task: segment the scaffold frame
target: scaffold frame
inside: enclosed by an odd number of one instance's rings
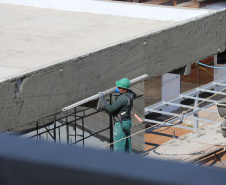
[[[173,126],[186,129],[195,130],[199,128],[199,121],[210,122],[215,122],[215,121],[207,119],[199,118],[198,116],[198,112],[201,111],[205,111],[213,113],[218,114],[218,111],[207,109],[210,107],[214,105],[214,104],[224,100],[226,97],[226,92],[217,92],[220,90],[226,87],[226,78],[222,78],[220,79],[212,82],[187,92],[181,94],[173,98],[168,100],[162,101],[153,105],[149,106],[145,108],[145,115],[152,113],[157,113],[162,115],[173,116],[179,116],[167,122],[163,122],[160,126]],[[187,112],[184,116],[188,118],[189,119],[193,119],[193,128],[185,126],[180,125],[181,121],[179,124],[174,125],[173,122],[182,120],[180,114],[171,112],[163,111],[165,107],[167,107],[168,106],[175,106],[173,107],[192,109],[192,110]],[[224,96],[222,99],[218,100],[207,99],[199,97],[201,93],[203,93],[204,92],[214,94],[216,94]],[[189,99],[194,100],[194,106],[182,104],[181,101]],[[158,124],[162,122],[157,120],[151,119],[145,119],[145,121],[149,123]],[[200,106],[196,107],[199,101],[204,101],[209,102],[204,105],[205,106]],[[155,127],[157,128],[152,128],[155,129],[160,127]]]

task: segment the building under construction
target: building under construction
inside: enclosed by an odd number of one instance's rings
[[[226,97],[226,2],[206,0],[152,0],[147,1],[69,0],[65,1],[59,0],[0,0],[1,46],[0,59],[0,131],[9,135],[2,134],[0,151],[2,164],[0,183],[5,184],[78,184],[99,183],[118,184],[122,183],[141,184],[223,184],[223,176],[226,163],[224,129],[224,116],[220,117],[216,104],[222,104]],[[112,104],[117,96],[114,92],[115,82],[124,77],[130,79],[133,91],[138,95],[134,103],[134,111],[143,122],[134,117],[131,137],[133,153],[131,156],[109,152],[113,150],[113,117],[100,108],[98,92],[103,91],[108,102]],[[218,169],[212,169],[194,166],[194,164],[215,167]],[[197,172],[199,169],[199,179],[189,178]],[[171,162],[165,160],[181,162],[182,164]]]

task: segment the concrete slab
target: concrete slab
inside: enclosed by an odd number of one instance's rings
[[[103,0],[84,0],[80,1],[76,0],[66,0],[68,1],[60,0],[34,0],[30,1],[24,0],[0,0],[0,3],[6,3],[10,4],[19,5],[29,6],[43,8],[72,11],[81,12],[92,13],[106,15],[121,16],[135,18],[141,18],[158,20],[167,21],[182,21],[190,19],[213,12],[213,11],[188,8],[181,8],[165,6],[160,6],[146,5],[146,4],[117,1]]]
[[[0,83],[2,79],[4,79],[8,76],[16,75],[22,73],[20,72],[25,72],[25,69],[23,69],[19,67],[14,68],[12,67],[0,66]]]
[[[0,54],[0,79],[6,79],[13,75],[41,67],[46,65],[50,65],[57,61],[70,57],[83,55],[99,48],[102,48],[135,37],[163,28],[176,23],[175,21],[162,21],[123,17],[117,16],[102,15],[85,13],[62,11],[20,6],[3,4],[0,4],[0,14],[1,34],[0,47],[2,48]]]
[[[210,125],[183,136],[179,137],[179,139],[174,139],[167,142],[163,144],[159,147],[149,152],[149,154],[145,157],[150,158],[156,158],[166,160],[173,160],[182,162],[185,161],[190,161],[187,159],[201,156],[206,153],[205,152],[214,147],[214,145],[225,145],[226,143],[225,138],[222,136],[220,126],[221,123],[216,123],[211,125]]]

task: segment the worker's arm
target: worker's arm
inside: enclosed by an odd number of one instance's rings
[[[120,108],[126,103],[126,99],[123,98],[123,96],[118,96],[112,105],[109,105],[106,101],[104,97],[104,94],[101,92],[99,92],[100,98],[101,103],[104,108],[105,108],[107,112],[112,113]]]
[[[127,101],[128,100],[124,100],[126,99],[122,97],[124,96],[119,96],[114,102],[112,105],[106,104],[105,103],[104,107],[108,113],[113,113],[114,112],[125,105]]]

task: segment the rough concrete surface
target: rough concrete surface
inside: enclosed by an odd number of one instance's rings
[[[225,138],[222,136],[221,131],[220,124],[222,123],[215,123],[215,124],[208,126],[192,132],[183,136],[180,136],[181,139],[174,139],[167,142],[163,144],[159,147],[151,151],[146,157],[151,158],[155,158],[167,160],[184,161],[190,161],[187,159],[201,156],[207,152],[207,150],[214,147],[214,145],[223,145],[223,147],[226,143]]]
[[[57,61],[70,57],[83,55],[89,53],[94,50],[105,47],[118,42],[135,37],[154,30],[176,23],[175,21],[162,21],[130,18],[115,16],[93,14],[44,9],[3,4],[0,4],[0,11],[1,37],[0,44],[1,48],[0,55],[0,79],[8,79],[8,77],[24,71],[33,70],[39,67],[52,64]]]
[[[149,74],[149,78],[160,75],[185,66],[209,56],[225,50],[226,36],[226,10],[192,20],[154,32],[151,32],[133,39],[129,39],[105,48],[100,49],[78,57],[74,57],[54,64],[48,67],[38,69],[23,75],[21,79],[14,78],[5,81],[0,84],[0,111],[0,131],[13,130],[22,130],[26,127],[35,127],[31,123],[49,115],[60,112],[63,107],[83,99],[114,86],[115,81],[123,77],[127,77],[131,79],[146,73]],[[33,14],[38,17],[39,15]]]

